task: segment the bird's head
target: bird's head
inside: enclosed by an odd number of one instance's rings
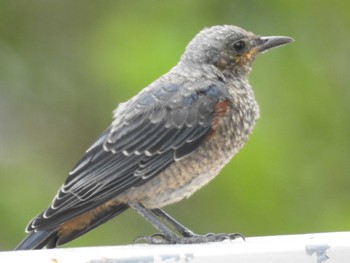
[[[194,39],[189,43],[181,59],[182,63],[189,63],[197,65],[213,65],[222,72],[225,76],[236,75],[247,75],[251,69],[251,65],[258,53],[264,52],[272,48],[292,42],[292,38],[281,36],[273,36],[265,37],[257,36],[238,27],[229,25],[223,26],[215,26],[204,29],[196,35]]]

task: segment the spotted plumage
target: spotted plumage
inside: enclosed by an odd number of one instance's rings
[[[49,207],[33,219],[28,225],[26,230],[29,234],[16,249],[35,249],[43,247],[54,247],[67,242],[91,230],[130,207],[135,209],[147,218],[147,213],[156,213],[162,207],[188,197],[216,176],[222,168],[239,150],[247,140],[259,115],[259,110],[252,90],[246,79],[256,54],[269,48],[290,42],[290,38],[280,37],[260,38],[235,26],[217,26],[202,30],[188,45],[178,64],[167,73],[152,83],[128,101],[120,104],[114,112],[112,123],[88,149],[64,182]],[[162,231],[163,225],[149,221]],[[162,234],[174,237],[170,233]]]

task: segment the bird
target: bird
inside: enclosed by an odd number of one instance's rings
[[[165,212],[161,208],[189,197],[219,174],[221,170],[244,145],[252,131],[259,116],[259,108],[252,89],[248,81],[248,76],[257,55],[273,48],[292,42],[292,38],[284,36],[258,36],[235,25],[221,25],[204,28],[190,41],[176,65],[129,100],[119,104],[113,113],[112,123],[87,150],[71,171],[48,207],[30,221],[26,228],[27,235],[14,250],[25,250],[58,247],[92,230],[130,208],[134,210],[152,224],[158,232],[150,236],[140,237],[146,242],[152,244],[179,244],[202,243],[237,238],[240,234],[211,233],[203,235],[196,234],[181,224]]]

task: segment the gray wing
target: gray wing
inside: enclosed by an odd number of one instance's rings
[[[194,152],[207,136],[211,129],[212,121],[215,116],[218,102],[223,101],[228,101],[228,95],[223,88],[204,81],[197,89],[180,85],[170,84],[166,86],[159,86],[147,88],[129,101],[120,105],[114,113],[114,120],[111,126],[101,134],[97,140],[88,150],[72,171],[55,197],[50,207],[40,214],[29,223],[26,231],[51,229],[72,218],[96,207],[132,187],[136,187],[143,184],[158,174],[172,163],[177,161]]]

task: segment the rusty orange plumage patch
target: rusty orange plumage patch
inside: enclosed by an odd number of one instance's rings
[[[211,124],[211,129],[208,135],[209,138],[213,136],[216,132],[219,127],[220,122],[220,118],[221,118],[228,112],[229,106],[229,102],[228,100],[224,100],[218,102],[215,107],[214,117]]]

